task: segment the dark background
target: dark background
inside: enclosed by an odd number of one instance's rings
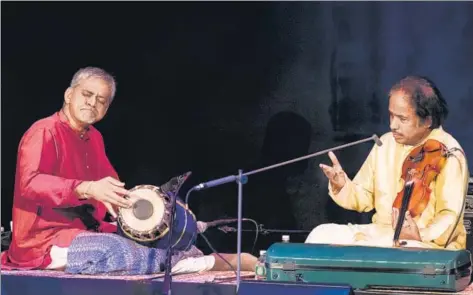
[[[473,104],[473,3],[437,3],[251,2],[212,2],[76,3],[2,2],[2,179],[2,226],[10,222],[17,146],[22,135],[33,122],[58,110],[62,106],[63,94],[75,71],[86,66],[102,67],[117,77],[118,92],[106,118],[96,125],[104,137],[109,158],[128,188],[141,184],[159,185],[176,175],[190,170],[194,172],[185,189],[200,182],[237,173],[240,168],[246,171],[368,136],[388,132],[387,91],[396,81],[408,74],[427,75],[436,82],[449,103],[451,115],[444,127],[459,140],[468,155],[473,153],[472,110]],[[254,219],[266,228],[309,230],[322,222],[369,222],[370,215],[350,212],[337,207],[327,195],[327,182],[317,164],[330,161],[324,156],[252,176],[244,187],[244,216]],[[189,204],[200,220],[206,221],[237,216],[237,191],[234,183],[193,194]],[[371,143],[336,152],[350,177],[356,173],[371,147]],[[219,251],[236,251],[236,235],[209,228],[207,237]],[[263,249],[281,238],[279,233],[261,236],[256,250]],[[251,251],[254,232],[244,235],[243,251]],[[303,241],[306,235],[293,234],[290,240]],[[207,251],[205,244],[199,240],[199,245]]]

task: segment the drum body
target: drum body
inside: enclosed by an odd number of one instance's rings
[[[144,246],[163,249],[168,249],[169,241],[172,199],[175,196],[171,193],[164,193],[160,187],[149,185],[140,185],[131,189],[127,198],[133,202],[132,208],[120,208],[118,213],[117,222],[118,234],[128,238]],[[197,235],[197,222],[194,214],[178,199],[176,202],[176,207],[172,238],[171,242],[174,249],[184,251],[189,249],[195,242]]]

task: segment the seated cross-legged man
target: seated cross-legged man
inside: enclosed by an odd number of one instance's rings
[[[435,85],[426,78],[415,76],[408,76],[393,86],[389,93],[390,132],[381,136],[382,146],[375,145],[353,180],[348,178],[337,158],[333,153],[329,153],[333,166],[319,165],[329,180],[329,194],[338,205],[346,209],[361,212],[376,210],[372,223],[360,225],[322,224],[313,229],[307,238],[306,243],[342,244],[387,247],[393,246],[394,231],[399,217],[399,210],[392,207],[397,195],[405,185],[401,177],[403,164],[406,158],[413,149],[422,145],[428,140],[432,139],[444,145],[449,152],[445,165],[431,184],[430,200],[420,216],[412,216],[407,211],[400,234],[401,243],[408,247],[459,249],[466,249],[466,232],[463,222],[463,207],[466,196],[469,176],[467,160],[461,147],[455,138],[443,129],[442,125],[448,113],[447,103]]]
[[[105,116],[115,96],[116,84],[114,77],[100,68],[88,67],[76,72],[64,94],[64,102],[62,108],[50,116],[39,120],[30,127],[22,137],[18,150],[13,207],[13,222],[14,228],[9,249],[1,254],[2,269],[48,269],[65,270],[71,273],[91,273],[144,274],[162,272],[167,250],[139,245],[131,240],[117,234],[117,225],[105,221],[106,212],[116,218],[118,208],[128,208],[133,204],[123,196],[129,193],[115,171],[106,154],[102,135],[93,125]],[[208,270],[226,270],[231,268],[216,254],[205,255],[194,246],[184,251],[174,251],[172,262],[173,272],[194,272]],[[242,270],[253,270],[257,259],[250,254],[242,254]],[[236,254],[220,254],[236,268]]]

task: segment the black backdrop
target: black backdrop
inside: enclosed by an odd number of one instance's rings
[[[22,135],[33,122],[58,110],[62,104],[63,94],[77,68],[91,65],[105,68],[116,76],[118,83],[117,96],[105,119],[96,125],[104,136],[108,156],[128,188],[146,183],[158,185],[178,174],[191,170],[193,175],[187,186],[235,173],[240,168],[248,170],[305,154],[316,149],[346,142],[357,137],[346,137],[353,125],[362,134],[387,130],[386,112],[378,107],[386,105],[385,94],[388,86],[402,75],[416,70],[424,74],[435,73],[454,105],[450,129],[466,147],[471,148],[471,118],[463,106],[471,104],[471,95],[457,95],[457,89],[472,89],[471,56],[457,62],[465,67],[445,72],[438,62],[437,57],[459,56],[459,51],[442,52],[423,63],[414,58],[426,55],[420,51],[400,57],[399,46],[411,47],[410,38],[391,34],[402,20],[389,23],[390,6],[379,4],[252,2],[196,3],[192,2],[102,3],[83,2],[79,3],[2,2],[2,226],[10,222],[17,146]],[[296,177],[308,169],[317,177],[308,177],[326,198],[326,182],[318,170],[303,162],[251,178],[245,189],[245,215],[265,224],[267,228],[310,229],[318,222],[300,224],[296,217],[303,215],[304,205],[294,209],[285,184],[287,178]],[[346,87],[341,99],[356,109],[344,108],[335,119],[329,60],[334,55],[326,48],[334,45],[332,38],[337,33],[339,52],[356,57],[364,55],[352,44],[367,42],[364,46],[376,51],[381,63],[358,64],[351,80],[365,79],[368,91],[378,106],[373,111],[373,101],[349,98],[351,89],[339,78],[339,87]],[[193,195],[191,206],[201,220],[236,217],[236,185],[230,184]],[[426,18],[416,20],[420,25],[444,11],[451,17],[443,18],[444,23],[453,23],[458,12],[471,13],[471,4],[453,4],[446,10],[438,6],[410,9],[406,4],[397,10],[424,11]],[[325,212],[323,221],[364,222],[368,219],[338,208],[329,201],[305,214]],[[219,251],[235,251],[236,236],[215,231],[208,232]],[[368,147],[360,152],[345,152],[346,166],[352,175],[366,157]],[[464,24],[461,48],[471,48],[470,20]],[[277,234],[261,238],[258,248],[264,248],[281,237]],[[467,82],[456,88],[448,80],[456,74]],[[244,251],[251,250],[253,234],[245,235]],[[412,46],[430,46],[434,41],[425,37]],[[373,39],[361,29],[366,21]],[[444,38],[452,34],[447,30],[435,33]],[[375,31],[381,22],[387,31]],[[316,198],[307,191],[302,199]],[[339,75],[347,73],[343,63]],[[362,69],[371,69],[375,75],[368,74]],[[345,7],[349,14],[337,13]],[[341,134],[343,139],[337,142],[334,137]],[[395,67],[406,63],[403,71]],[[418,30],[431,31],[427,25]]]

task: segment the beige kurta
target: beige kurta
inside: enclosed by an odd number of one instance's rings
[[[306,241],[308,243],[320,243],[353,244],[391,247],[394,233],[392,226],[392,205],[398,192],[402,190],[404,184],[401,178],[402,166],[405,159],[415,146],[408,146],[396,143],[391,133],[386,133],[381,138],[383,146],[374,146],[360,170],[353,180],[349,180],[338,194],[334,195],[329,183],[329,194],[338,205],[346,209],[362,212],[377,210],[370,225],[346,225],[324,224],[317,227],[311,232]],[[408,241],[408,245],[435,248],[443,248],[457,221],[460,213],[461,217],[447,247],[449,249],[464,249],[466,245],[466,233],[463,223],[463,207],[466,196],[469,176],[467,161],[464,154],[460,151],[455,151],[452,156],[448,158],[445,166],[434,182],[429,186],[432,190],[429,203],[422,214],[414,219],[420,230],[422,242]],[[432,131],[426,139],[435,139],[446,145],[448,149],[461,148],[457,141],[440,127]]]

